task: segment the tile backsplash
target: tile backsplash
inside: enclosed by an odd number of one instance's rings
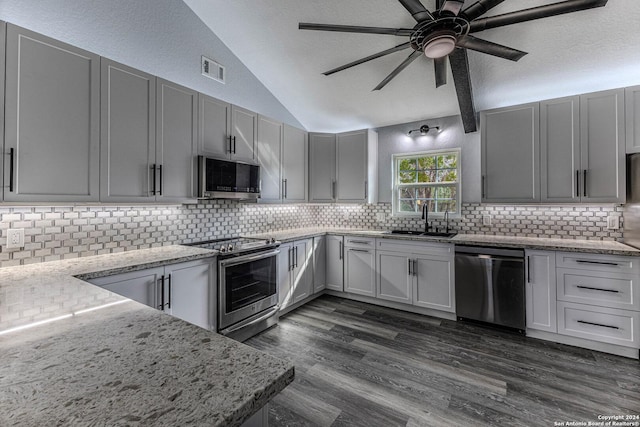
[[[392,218],[390,204],[362,205],[303,204],[293,205],[268,205],[246,204],[235,201],[213,201],[194,205],[163,206],[153,205],[127,206],[20,207],[0,207],[0,267],[34,263],[174,244],[295,228],[320,227],[338,227],[363,229],[409,229],[420,230],[424,224],[421,219]],[[463,204],[461,217],[451,219],[450,225],[453,230],[463,233],[565,238],[572,239],[622,240],[622,229],[607,230],[607,216],[617,216],[622,223],[622,207],[610,205],[524,206],[493,206],[473,204]],[[21,249],[6,249],[6,230],[10,228],[25,228],[25,247]],[[482,226],[483,215],[491,215],[492,226]],[[444,229],[444,221],[438,219],[431,221],[432,226]]]

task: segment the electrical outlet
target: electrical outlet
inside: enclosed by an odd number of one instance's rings
[[[619,216],[608,216],[607,219],[607,229],[614,230],[620,229],[620,225]]]
[[[273,214],[272,213],[268,213],[266,217],[266,220],[267,224],[273,224],[274,220]]]
[[[485,226],[491,226],[492,219],[491,215],[483,215],[482,218],[482,225]]]
[[[24,243],[24,229],[7,229],[7,241],[6,245],[7,249],[16,248],[23,248],[25,244]]]
[[[386,220],[386,214],[384,213],[377,213],[376,217],[378,222],[385,222]]]
[[[348,211],[344,211],[342,215],[343,216],[343,220],[345,221],[349,221],[350,217],[350,213]]]

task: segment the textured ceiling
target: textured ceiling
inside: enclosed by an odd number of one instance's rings
[[[244,0],[183,0],[189,6],[309,131],[336,132],[395,124],[460,114],[450,71],[447,86],[435,89],[432,61],[422,56],[379,92],[371,90],[409,54],[409,50],[398,52],[329,76],[324,76],[322,72],[407,41],[404,37],[297,30],[298,22],[410,28],[416,23],[397,0],[274,0],[266,1]],[[475,105],[478,110],[611,88],[640,84],[640,32],[634,30],[640,16],[640,0],[610,0],[605,7],[523,23],[481,32],[473,35],[529,52],[521,61],[514,62],[470,51],[469,58]],[[507,0],[485,16],[553,3],[557,0]],[[422,0],[429,10],[434,10],[435,0]],[[466,7],[475,1],[467,0]]]

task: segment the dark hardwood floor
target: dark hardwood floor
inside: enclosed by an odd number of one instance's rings
[[[278,326],[248,340],[246,344],[292,362],[296,366],[295,381],[273,400],[270,407],[269,421],[272,426],[475,426],[481,425],[512,426],[553,426],[555,422],[579,421],[598,422],[598,415],[623,415],[640,414],[640,361],[524,337],[475,325],[432,318],[329,296],[323,296],[282,317]]]

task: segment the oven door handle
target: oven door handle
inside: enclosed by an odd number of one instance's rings
[[[278,313],[280,307],[281,306],[277,305],[271,309],[263,315],[257,318],[240,322],[227,328],[220,331],[220,334],[227,335],[233,332],[238,330],[260,322],[273,316]]]
[[[275,256],[280,252],[279,248],[265,252],[255,253],[236,257],[223,260],[219,261],[219,266],[224,267],[231,266],[248,262],[255,261]]]

